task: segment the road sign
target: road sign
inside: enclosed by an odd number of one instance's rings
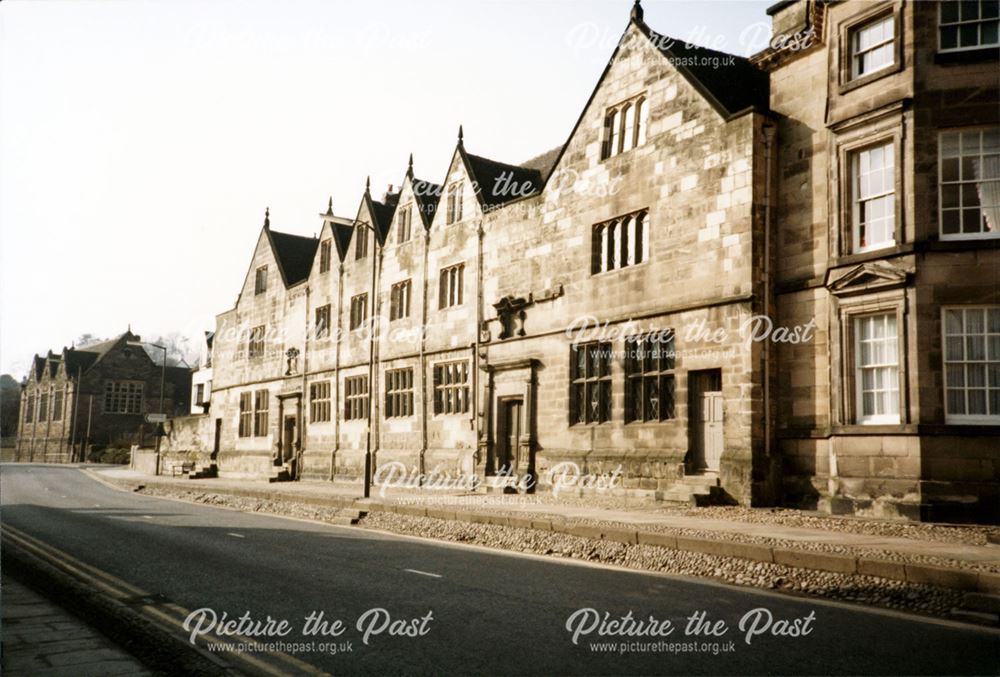
[[[145,418],[146,422],[153,423],[162,423],[166,422],[167,418],[166,414],[157,413],[146,414]]]

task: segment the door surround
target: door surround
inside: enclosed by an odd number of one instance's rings
[[[480,448],[484,448],[478,467],[480,474],[488,476],[497,474],[503,461],[498,458],[500,436],[503,432],[501,420],[502,408],[518,400],[521,404],[517,450],[512,450],[511,457],[516,460],[516,466],[510,470],[520,477],[535,476],[535,457],[537,437],[536,420],[537,372],[543,363],[535,357],[480,365],[487,374],[484,402],[487,403],[482,414],[485,419],[481,428]]]
[[[722,397],[722,369],[716,368],[688,372],[688,430],[689,452],[685,460],[685,472],[689,474],[699,474],[719,471],[721,458],[724,448],[724,401]]]
[[[304,436],[303,424],[302,397],[302,392],[278,394],[278,415],[279,427],[275,466],[288,464],[288,471],[293,479],[297,479],[302,451],[302,440]],[[286,440],[286,425],[290,418],[294,427],[294,432],[290,441]]]

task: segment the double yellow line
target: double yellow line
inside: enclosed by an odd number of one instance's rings
[[[192,611],[172,602],[159,602],[149,593],[35,538],[8,524],[2,526],[2,545],[19,549],[51,566],[97,592],[134,610],[147,620],[197,651],[206,659],[219,666],[221,672],[230,672],[234,669],[251,674],[274,676],[294,674],[326,674],[318,668],[283,652],[261,652],[256,655],[244,652],[225,652],[226,661],[206,649],[188,643],[188,631],[184,630],[183,623]],[[212,632],[204,635],[208,642],[226,643],[258,643],[254,639],[236,635],[221,638]]]

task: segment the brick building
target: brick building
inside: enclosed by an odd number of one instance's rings
[[[996,2],[976,2],[976,17],[951,3],[791,1],[773,6],[773,45],[749,60],[667,39],[645,24],[639,3],[566,144],[519,166],[469,153],[462,132],[440,185],[415,178],[412,156],[401,185],[376,200],[368,186],[353,219],[324,212],[319,237],[307,238],[272,231],[268,214],[235,307],[219,315],[213,344],[212,441],[204,441],[223,472],[271,474],[279,467],[295,478],[358,479],[369,449],[376,466],[398,460],[412,470],[487,475],[509,468],[540,478],[558,462],[572,461],[591,474],[621,469],[626,489],[675,500],[708,490],[746,505],[788,503],[891,517],[996,520],[1000,463],[1000,279]]]
[[[79,348],[64,348],[61,353],[34,357],[31,371],[22,385],[19,425],[14,458],[18,461],[66,463],[85,459],[85,450],[92,446],[127,448],[131,445],[153,441],[154,426],[144,422],[144,414],[160,412],[160,388],[162,375],[164,387],[164,412],[172,416],[188,413],[191,378],[191,368],[168,357],[166,368],[161,370],[164,352],[144,342],[129,330],[116,338]]]

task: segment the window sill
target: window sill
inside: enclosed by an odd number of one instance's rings
[[[829,262],[828,269],[835,269],[844,266],[908,254],[914,252],[914,245],[911,243],[906,243],[880,249],[874,249],[869,251],[853,253],[833,258]]]
[[[968,241],[1000,240],[1000,232],[996,233],[989,232],[985,233],[975,233],[953,234],[941,234],[939,237],[941,242]]]
[[[889,423],[859,423],[855,424],[836,425],[832,427],[831,433],[835,435],[911,435],[917,433],[917,427],[911,424]]]
[[[945,421],[945,425],[956,426],[1000,426],[1000,416],[978,416],[973,415],[969,416],[946,416]]]
[[[675,417],[662,420],[655,420],[643,421],[637,420],[625,422],[625,426],[630,427],[657,426],[665,424],[672,424],[677,423],[678,419]]]
[[[902,66],[898,60],[892,64],[883,67],[875,71],[859,76],[853,78],[842,83],[838,89],[838,94],[843,95],[857,89],[882,79],[882,78],[901,72]],[[898,47],[894,46],[894,53],[898,51]]]
[[[646,267],[650,262],[649,258],[639,263],[615,268],[609,270],[591,273],[591,277],[594,278],[620,273],[628,271],[640,270]]]
[[[643,143],[632,147],[626,150],[610,155],[606,157],[602,158],[601,162],[608,162],[613,160],[619,158],[627,156],[637,150],[642,148],[648,144],[648,137],[647,140]]]
[[[934,62],[938,65],[954,65],[971,64],[995,60],[1000,56],[1000,46],[989,46],[963,49],[941,50],[937,51],[934,56]]]

